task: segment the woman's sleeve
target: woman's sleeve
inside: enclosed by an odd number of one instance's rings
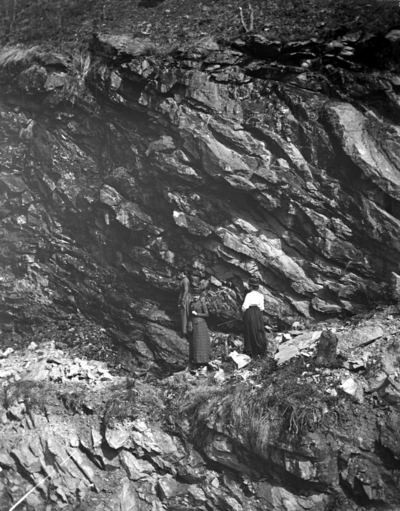
[[[246,311],[248,307],[248,303],[247,298],[248,294],[247,293],[243,303],[241,307],[242,311],[244,312]]]
[[[264,297],[260,292],[259,303],[259,307],[261,311],[264,311]]]

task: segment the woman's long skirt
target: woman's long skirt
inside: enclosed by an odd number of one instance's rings
[[[181,309],[180,310],[181,322],[181,326],[182,334],[185,335],[188,333],[188,325],[190,314],[190,310],[189,310],[191,299],[192,301],[191,295],[188,293]]]
[[[243,317],[244,325],[244,345],[245,353],[254,358],[258,356],[263,356],[265,352],[267,343],[266,338],[262,313],[257,306],[250,306],[245,312]]]
[[[209,362],[211,358],[211,345],[209,333],[206,321],[201,318],[197,318],[193,320],[193,331],[190,346],[190,354],[191,362],[198,364],[205,364]]]

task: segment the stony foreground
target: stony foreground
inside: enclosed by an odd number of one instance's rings
[[[395,306],[351,322],[322,324],[320,330],[294,330],[290,333],[270,335],[270,354],[275,351],[275,369],[268,361],[246,364],[240,369],[240,340],[226,336],[214,337],[214,361],[207,372],[178,372],[161,379],[145,371],[125,378],[102,362],[76,356],[56,348],[54,342],[33,343],[25,350],[4,350],[1,355],[2,411],[2,444],[0,452],[1,509],[8,509],[36,485],[42,483],[27,496],[21,509],[50,510],[64,509],[97,510],[174,510],[178,509],[219,510],[320,510],[381,509],[397,509],[400,502],[399,481],[400,438],[397,425],[400,417],[400,347],[399,340],[400,314]],[[335,359],[321,358],[321,340],[324,336],[333,339]],[[223,353],[226,340],[233,358]]]

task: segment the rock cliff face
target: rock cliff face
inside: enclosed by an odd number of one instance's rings
[[[134,363],[178,366],[186,360],[186,343],[173,332],[178,328],[176,302],[178,273],[187,263],[194,271],[196,280],[206,289],[211,311],[210,327],[232,320],[228,328],[238,328],[238,307],[245,288],[243,284],[252,274],[260,279],[271,324],[290,323],[299,318],[317,320],[340,314],[351,314],[389,297],[389,281],[396,283],[400,248],[400,146],[398,89],[400,82],[398,63],[400,33],[394,29],[384,37],[348,34],[326,45],[315,40],[282,44],[257,35],[225,47],[208,38],[193,48],[167,55],[148,41],[121,36],[95,36],[88,53],[72,59],[34,49],[8,48],[2,52],[0,129],[2,140],[0,183],[1,205],[1,317],[6,338],[32,333],[32,326],[67,321],[83,314],[124,346]]]

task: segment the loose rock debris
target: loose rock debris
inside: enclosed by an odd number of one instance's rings
[[[204,461],[189,462],[187,477],[197,481],[200,472],[208,474],[204,483],[182,483],[176,477],[186,455],[178,437],[166,434],[147,417],[138,400],[147,399],[148,410],[157,409],[162,415],[176,399],[176,390],[181,385],[208,392],[218,392],[219,387],[225,396],[235,388],[241,388],[251,398],[255,392],[264,392],[264,380],[259,369],[267,370],[268,385],[276,383],[298,361],[304,369],[296,377],[297,390],[311,387],[339,404],[345,395],[354,402],[354,407],[361,405],[382,420],[381,442],[396,450],[385,424],[400,410],[400,348],[398,340],[397,315],[388,323],[385,317],[376,316],[373,320],[361,320],[355,325],[320,325],[318,330],[303,329],[298,333],[278,333],[271,339],[268,356],[271,362],[252,360],[240,351],[244,346],[212,333],[215,359],[201,370],[176,372],[167,378],[157,380],[157,386],[141,384],[150,373],[138,370],[133,373],[134,387],[126,387],[126,379],[105,363],[69,355],[68,351],[59,349],[51,342],[36,343],[25,350],[5,350],[0,361],[0,383],[5,397],[0,422],[7,432],[6,448],[0,448],[0,466],[13,480],[6,483],[15,490],[14,503],[38,481],[44,465],[49,472],[53,469],[45,451],[58,459],[54,482],[58,485],[53,496],[59,509],[67,509],[71,501],[71,490],[95,505],[93,509],[104,511],[109,508],[111,497],[115,505],[123,506],[128,502],[144,502],[151,497],[154,507],[159,502],[173,506],[209,501],[216,492],[226,492],[225,482],[217,474],[205,468]],[[244,470],[244,466],[233,449],[223,423],[212,426],[214,418],[210,417],[208,443],[205,449],[206,456],[214,462]],[[44,400],[44,414],[32,407],[31,388],[47,394],[50,388],[60,389],[61,401],[70,415],[57,417],[48,401]],[[357,453],[366,494],[375,500],[379,489],[374,482],[373,469],[363,465],[363,458]],[[323,337],[339,340],[336,359],[330,358],[330,349],[319,350]],[[257,478],[249,482],[250,494],[257,498],[264,494],[260,484],[267,485],[266,496],[271,490],[267,483],[256,482]],[[259,504],[238,492],[237,496],[240,509],[250,499],[254,510],[273,504],[261,500]],[[328,408],[315,409],[314,423],[321,424],[331,413]],[[15,473],[16,462],[30,474],[32,482],[29,486]],[[40,509],[41,493],[35,491],[29,497],[29,503]],[[361,434],[362,449],[370,449],[369,432]],[[306,480],[315,468],[302,465],[300,476]],[[190,434],[189,418],[181,418],[179,428]],[[299,497],[288,492],[287,497],[296,509],[300,504]],[[19,423],[24,430],[25,439],[22,443],[13,425]],[[145,397],[157,387],[164,396],[164,403],[155,396]],[[285,470],[298,470],[295,459],[285,464]],[[323,509],[325,505],[313,500],[304,504]],[[355,484],[348,471],[342,474],[349,485]],[[111,389],[123,384],[125,390],[112,394]],[[99,409],[112,410],[100,420]],[[190,459],[197,459],[198,453],[192,449]],[[136,418],[127,412],[127,407],[137,413]],[[112,406],[118,397],[121,407]],[[298,421],[310,419],[299,414]],[[229,495],[224,493],[224,501],[229,502]],[[105,395],[112,396],[107,405]],[[379,323],[380,332],[372,322]],[[285,489],[280,487],[281,499]],[[329,353],[326,359],[320,354]]]

